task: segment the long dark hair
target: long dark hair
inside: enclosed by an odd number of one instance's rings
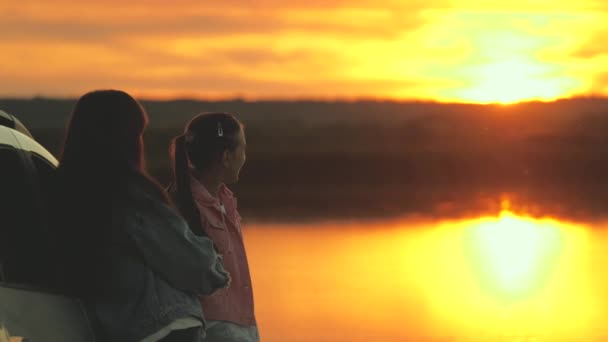
[[[143,133],[148,121],[147,114],[141,105],[127,93],[117,90],[100,90],[86,93],[77,101],[70,118],[57,172],[54,209],[55,215],[54,222],[59,246],[63,248],[67,272],[78,273],[80,278],[72,285],[78,288],[73,291],[85,291],[100,280],[99,270],[105,265],[108,254],[114,240],[121,234],[115,221],[114,210],[116,201],[123,199],[129,184],[136,183],[150,193],[165,201],[167,197],[163,189],[146,174],[143,150]]]
[[[226,113],[204,113],[196,116],[187,124],[183,134],[173,139],[171,147],[171,152],[173,171],[173,180],[170,187],[175,205],[182,215],[188,222],[193,231],[198,234],[204,234],[200,222],[200,215],[194,201],[190,181],[190,167],[200,171],[204,171],[215,163],[220,161],[225,150],[235,151],[239,143],[237,135],[245,127],[234,115]]]
[[[149,119],[144,109],[135,99],[125,92],[118,90],[97,90],[85,94],[77,101],[70,118],[62,151],[60,157],[59,174],[68,176],[66,181],[73,184],[82,181],[91,186],[98,188],[102,193],[96,193],[95,197],[118,190],[124,190],[125,183],[131,181],[134,176],[148,182],[159,190],[158,194],[165,199],[164,193],[154,180],[147,175],[145,168],[145,162],[143,142],[143,133]]]
[[[139,103],[125,92],[116,90],[100,90],[87,93],[80,98],[74,108],[69,122],[62,152],[60,158],[60,169],[72,171],[102,172],[123,170],[142,171],[144,167],[144,162],[141,139],[145,127],[148,121],[147,114]]]

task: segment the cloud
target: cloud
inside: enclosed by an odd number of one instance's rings
[[[399,92],[417,85],[416,81],[395,78],[383,75],[373,78],[355,78],[343,76],[344,69],[335,66],[348,66],[352,61],[332,51],[293,47],[285,51],[278,51],[269,46],[258,44],[243,46],[227,44],[188,50],[196,53],[180,55],[165,49],[155,50],[153,45],[144,44],[136,46],[126,42],[110,47],[97,43],[84,44],[67,42],[60,45],[49,43],[33,46],[20,42],[6,45],[7,50],[20,50],[19,54],[0,55],[0,71],[3,75],[0,93],[12,96],[24,93],[54,96],[76,96],[91,89],[102,88],[121,88],[147,97],[154,96],[230,97],[237,95],[241,96],[270,98],[283,97],[334,97],[379,96]]]
[[[578,58],[587,59],[591,59],[603,56],[608,54],[608,47],[605,43],[606,36],[608,35],[608,29],[604,28],[603,30],[594,32],[591,37],[587,38],[573,54],[574,57]],[[608,20],[606,17],[605,20]]]
[[[52,4],[42,1],[29,1],[26,6],[0,5],[0,12],[4,18],[0,36],[8,53],[0,57],[0,68],[6,76],[3,94],[12,94],[26,91],[27,85],[22,80],[28,80],[36,92],[48,86],[50,94],[62,89],[71,94],[82,89],[115,83],[124,85],[139,84],[141,89],[163,89],[172,93],[201,91],[200,80],[211,80],[215,90],[205,88],[205,92],[215,93],[236,91],[267,96],[276,91],[277,95],[307,95],[325,96],[337,95],[366,93],[363,89],[366,83],[376,93],[409,82],[379,75],[367,80],[352,74],[364,69],[361,60],[363,54],[376,49],[379,61],[389,55],[390,46],[399,42],[405,34],[416,31],[428,21],[423,12],[437,4],[416,0],[407,4],[369,1],[355,2],[338,1],[328,5],[320,1],[298,1],[285,4],[279,1],[239,3],[228,1],[211,7],[194,1],[176,1],[169,5],[163,1],[135,1],[126,5],[113,1],[86,3],[59,0]],[[326,90],[306,85],[313,79],[320,84],[327,84],[331,87]],[[63,83],[62,87],[49,87],[53,83]],[[67,84],[71,78],[78,86]],[[173,92],[166,84],[176,88]]]
[[[276,78],[260,79],[243,75],[238,75],[221,72],[216,73],[191,71],[167,78],[162,71],[158,73],[130,74],[115,72],[88,75],[86,82],[82,82],[83,76],[76,71],[70,74],[62,73],[61,78],[62,85],[59,89],[52,77],[42,77],[14,75],[7,75],[0,86],[0,93],[12,96],[24,93],[63,97],[67,96],[76,97],[91,89],[112,88],[122,89],[142,97],[203,97],[215,98],[238,97],[269,98],[332,98],[336,97],[351,98],[370,96],[370,87],[376,90],[380,98],[382,94],[404,90],[416,84],[406,81],[386,80],[358,81],[322,78],[294,81]]]
[[[592,83],[590,89],[591,93],[596,94],[604,94],[608,93],[608,68],[604,71],[600,73],[599,73],[593,78]]]
[[[546,64],[558,81],[568,64],[603,55],[598,36],[589,37],[603,25],[597,14],[590,15],[596,20],[588,20],[589,13],[579,9],[599,5],[593,1],[567,1],[557,7],[547,0],[531,2],[517,0],[505,3],[472,0],[464,1],[431,0],[399,1],[385,0],[341,1],[302,0],[290,1],[225,1],[208,3],[195,0],[137,0],[126,3],[116,0],[86,2],[63,0],[52,1],[0,2],[0,15],[4,19],[0,35],[5,53],[0,56],[0,72],[14,80],[17,76],[34,81],[33,85],[56,83],[61,86],[47,89],[48,93],[105,83],[111,75],[126,85],[137,84],[143,89],[171,89],[161,85],[150,87],[150,79],[171,84],[173,79],[182,79],[193,88],[178,87],[180,91],[194,93],[199,89],[189,77],[196,75],[195,79],[226,79],[233,83],[231,87],[250,95],[268,93],[274,88],[265,84],[276,84],[277,94],[285,94],[291,89],[293,97],[311,93],[311,89],[300,85],[313,81],[329,85],[326,89],[316,88],[314,94],[331,96],[366,93],[371,96],[408,97],[442,97],[447,87],[468,87],[481,81],[477,75],[489,65],[501,65],[499,60],[506,57],[526,62],[522,65]],[[26,91],[22,83],[4,84],[3,94]],[[598,66],[593,61],[576,76],[590,79]],[[62,82],[80,74],[79,87]],[[216,92],[227,91],[219,80]]]
[[[162,11],[163,7],[139,11],[128,7],[126,11],[116,10],[109,6],[100,9],[93,15],[87,12],[78,13],[72,8],[68,11],[55,10],[46,15],[42,13],[45,9],[25,11],[16,9],[0,11],[3,15],[3,29],[0,34],[3,40],[54,41],[89,41],[94,40],[111,41],[118,37],[220,37],[238,35],[273,35],[288,32],[305,32],[311,35],[317,34],[332,35],[343,37],[373,38],[380,39],[393,36],[405,30],[414,30],[425,24],[424,17],[420,14],[422,10],[394,11],[386,8],[370,9],[346,8],[333,8],[298,10],[281,8],[265,11],[238,8],[230,10],[199,8],[194,7],[184,12],[180,9],[171,12],[173,7],[167,12]]]

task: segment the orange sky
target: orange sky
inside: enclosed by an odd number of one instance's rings
[[[365,0],[361,1],[281,0],[236,1],[176,0],[133,1],[1,0],[0,5],[2,52],[0,56],[0,96],[77,96],[88,90],[99,88],[121,88],[141,97],[188,97],[209,98],[242,96],[249,99],[270,98],[343,98],[368,97],[476,102],[510,102],[529,99],[551,99],[582,94],[608,94],[608,46],[603,42],[608,33],[608,2],[601,0],[535,1],[531,0],[495,1],[467,0],[458,1],[438,0]]]

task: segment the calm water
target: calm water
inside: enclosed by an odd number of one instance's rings
[[[517,217],[505,212],[500,215],[470,221],[429,223],[397,222],[249,225],[244,231],[254,282],[257,315],[263,342],[418,341],[608,341],[608,233],[582,225]]]

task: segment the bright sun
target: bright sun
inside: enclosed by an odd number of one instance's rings
[[[542,99],[553,99],[563,94],[566,90],[561,83],[549,78],[543,78],[542,75],[549,67],[533,61],[522,58],[513,58],[511,59],[491,62],[480,66],[472,73],[472,77],[475,81],[475,85],[462,91],[460,96],[466,100],[485,103],[492,102],[496,102],[506,104],[523,100]]]
[[[531,36],[521,31],[496,31],[492,32],[482,32],[472,36],[472,43],[474,48],[465,64],[459,72],[460,78],[464,83],[461,88],[454,90],[453,94],[456,98],[466,101],[481,103],[501,103],[505,104],[529,100],[551,100],[571,94],[579,85],[577,80],[567,75],[565,67],[545,59],[540,55],[540,51],[548,48],[553,42],[548,38]]]

